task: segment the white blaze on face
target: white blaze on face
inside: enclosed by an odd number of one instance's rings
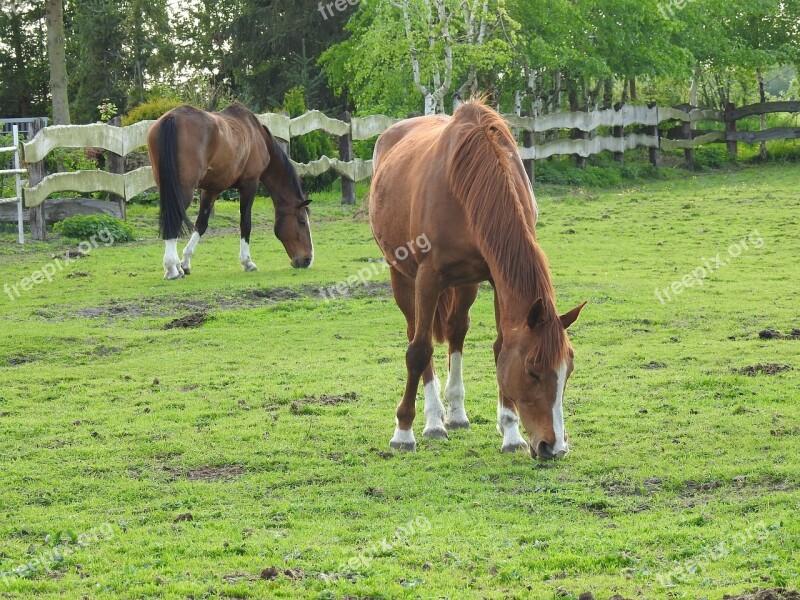
[[[563,397],[565,388],[567,371],[567,364],[565,360],[557,371],[557,382],[556,399],[553,408],[553,413],[552,418],[555,437],[555,444],[553,448],[553,452],[556,456],[565,455],[568,451],[568,446],[565,439],[565,431],[563,409]]]

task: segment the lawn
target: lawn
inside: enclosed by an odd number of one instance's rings
[[[495,426],[494,323],[491,291],[483,289],[474,307],[464,360],[470,431],[455,431],[446,442],[423,439],[421,417],[415,424],[419,449],[413,454],[389,453],[395,409],[404,385],[405,323],[388,290],[385,270],[330,302],[317,292],[355,275],[380,256],[362,208],[342,207],[330,193],[316,200],[311,221],[317,257],[311,270],[294,270],[271,230],[271,203],[257,198],[251,254],[260,271],[243,274],[238,263],[238,204],[221,202],[193,259],[191,276],[179,281],[162,280],[163,243],[156,238],[156,208],[130,206],[139,241],[97,247],[26,291],[0,294],[0,446],[3,477],[0,486],[0,598],[575,598],[588,590],[597,598],[720,598],[758,588],[800,587],[800,341],[797,303],[800,289],[800,167],[790,164],[746,168],[601,189],[539,188],[538,238],[549,258],[560,309],[590,302],[570,332],[577,357],[564,402],[572,452],[560,462],[539,463],[524,454],[502,455]],[[0,285],[12,287],[78,243],[60,239],[18,247],[10,227],[0,234]],[[435,358],[443,379],[445,351],[440,347]],[[783,334],[768,340],[758,336],[766,328]]]

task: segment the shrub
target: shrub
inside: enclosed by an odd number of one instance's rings
[[[143,120],[153,120],[157,119],[170,110],[184,104],[180,99],[172,98],[154,97],[130,110],[122,119],[122,125],[127,126]]]
[[[304,135],[291,138],[291,158],[297,163],[307,163],[318,159],[325,155],[329,157],[334,157],[338,154],[335,149],[330,135],[323,131],[317,130]],[[287,91],[284,98],[284,109],[292,119],[307,112],[304,94],[304,86],[298,86]],[[309,192],[321,191],[330,189],[337,176],[334,171],[329,171],[318,176],[301,177],[304,191]]]
[[[99,239],[107,240],[110,234],[115,243],[129,242],[135,239],[134,229],[123,221],[109,215],[100,214],[92,215],[77,215],[66,219],[54,225],[54,231],[68,238],[84,240],[89,240],[94,236]]]

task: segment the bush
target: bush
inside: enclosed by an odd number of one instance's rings
[[[172,98],[154,97],[130,110],[122,119],[122,125],[127,126],[143,120],[156,120],[170,110],[184,104],[180,99]]]
[[[109,215],[101,214],[94,215],[77,215],[66,219],[54,225],[54,231],[68,238],[84,240],[88,240],[94,237],[106,241],[110,236],[116,244],[134,240],[135,236],[133,228],[123,221]]]
[[[307,163],[318,159],[323,156],[334,157],[338,154],[335,149],[330,135],[323,131],[317,130],[304,135],[291,138],[291,158],[297,163]],[[304,96],[304,86],[298,86],[287,91],[284,98],[284,109],[292,119],[305,113],[307,109]],[[334,171],[329,171],[318,176],[308,176],[300,178],[305,192],[313,192],[329,190],[338,176]]]

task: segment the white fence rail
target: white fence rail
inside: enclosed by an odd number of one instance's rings
[[[505,116],[512,127],[530,133],[519,152],[528,167],[532,167],[532,161],[565,154],[587,157],[608,150],[620,160],[626,150],[642,147],[650,148],[650,160],[656,165],[658,150],[685,149],[688,167],[691,163],[690,156],[694,148],[711,142],[726,142],[734,155],[737,140],[749,142],[751,137],[736,131],[736,120],[760,112],[792,112],[800,110],[799,102],[775,102],[739,108],[730,107],[724,112],[693,107],[621,106],[601,111],[556,113],[537,117]],[[105,124],[44,127],[34,138],[23,144],[24,161],[31,163],[42,161],[51,150],[61,147],[81,148],[98,147],[122,156],[146,145],[146,134],[154,121],[143,121],[127,127],[116,127]],[[50,194],[65,190],[85,192],[106,191],[120,196],[126,200],[155,185],[150,167],[143,167],[128,173],[112,173],[97,171],[51,174],[24,191],[25,205],[30,208],[40,205]],[[318,111],[311,111],[296,118],[270,113],[257,116],[276,137],[290,142],[293,138],[319,129],[340,138],[346,151],[341,156],[352,156],[352,140],[366,140],[378,135],[398,120],[380,114],[348,120],[333,119]],[[317,175],[333,170],[349,182],[361,181],[372,176],[372,160],[355,159],[345,161],[324,156],[307,164],[294,163],[300,176]],[[683,122],[682,130],[675,139],[661,138],[657,126],[668,120]],[[572,129],[569,140],[558,134],[555,140],[533,143],[536,134],[559,129]],[[700,121],[725,122],[726,131],[696,131],[693,125]],[[800,137],[800,131],[770,130],[755,136],[773,140],[778,134],[784,137]],[[611,135],[597,135],[600,127],[611,128]]]
[[[20,159],[19,130],[19,124],[12,124],[12,140],[13,145],[9,147],[0,147],[0,154],[13,153],[13,168],[0,170],[0,176],[10,175],[14,176],[16,193],[14,197],[4,197],[0,196],[0,204],[17,204],[18,241],[21,245],[25,243],[23,224],[23,206],[22,185],[21,176],[27,174],[27,170],[21,168]]]

